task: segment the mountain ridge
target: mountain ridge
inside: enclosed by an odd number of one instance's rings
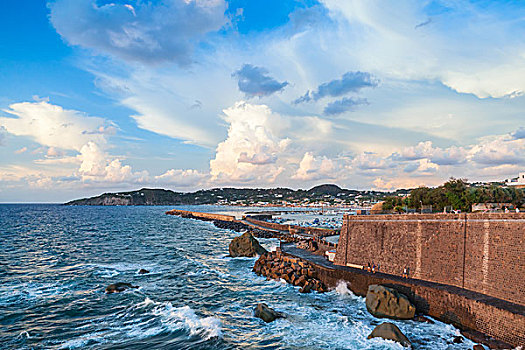
[[[188,205],[211,204],[245,204],[266,202],[267,203],[286,202],[293,203],[317,201],[344,203],[354,202],[358,199],[380,199],[393,193],[368,190],[356,190],[344,189],[334,184],[320,184],[308,190],[284,188],[215,188],[190,192],[178,192],[166,189],[148,188],[124,192],[104,193],[98,196],[77,199],[63,204],[68,205]]]

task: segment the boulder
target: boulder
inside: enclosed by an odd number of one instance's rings
[[[134,288],[140,288],[137,286],[133,286],[133,285],[129,283],[125,283],[119,282],[118,283],[112,284],[106,287],[105,291],[107,294],[123,292],[124,291],[127,289]]]
[[[459,336],[455,336],[453,339],[453,343],[458,344],[463,343],[463,337]]]
[[[406,296],[398,292],[397,290],[380,285],[370,285],[366,297],[366,307],[369,312],[376,317],[384,317],[394,319],[410,319],[414,318],[416,309],[410,302]]]
[[[267,252],[259,243],[253,236],[250,232],[245,232],[244,234],[233,239],[229,246],[229,253],[231,257],[253,257],[257,255],[261,255]]]
[[[387,322],[381,324],[376,327],[368,337],[368,339],[379,337],[388,340],[392,340],[400,343],[404,346],[409,347],[411,346],[409,339],[401,332],[397,326],[391,323]]]
[[[477,344],[473,346],[473,350],[484,350],[486,349],[482,346],[484,345],[478,344]]]
[[[282,318],[285,316],[281,313],[276,311],[269,307],[264,303],[259,303],[256,307],[254,311],[254,315],[259,318],[261,318],[264,322],[268,323],[273,321],[278,318]]]
[[[145,274],[149,273],[149,271],[145,269],[141,268],[138,272],[138,274]]]

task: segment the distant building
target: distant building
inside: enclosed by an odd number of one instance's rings
[[[514,205],[511,203],[474,203],[472,206],[472,212],[487,212],[487,211],[491,212],[504,211],[505,208],[510,209],[514,209]]]
[[[509,186],[514,186],[517,188],[525,188],[525,172],[522,172],[521,174],[520,172],[517,178],[513,178],[506,181],[506,185]]]

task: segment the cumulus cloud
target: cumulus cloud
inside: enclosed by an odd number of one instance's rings
[[[19,149],[14,151],[15,154],[21,154],[26,152],[27,151],[27,147],[23,147]]]
[[[168,0],[156,3],[137,0],[132,1],[128,4],[110,3],[99,5],[93,0],[58,0],[50,4],[51,13],[50,18],[51,22],[59,34],[71,44],[94,50],[97,53],[113,55],[125,60],[152,63],[167,61],[174,61],[180,64],[189,64],[192,60],[191,55],[194,46],[203,39],[206,34],[219,29],[228,22],[224,14],[227,7],[225,0]]]
[[[59,106],[44,101],[40,102],[25,102],[12,104],[4,112],[8,113],[12,117],[0,117],[0,125],[9,133],[18,136],[27,136],[43,146],[54,147],[62,149],[79,151],[86,144],[91,141],[100,144],[106,144],[106,136],[99,131],[109,124],[107,121],[101,118],[88,116],[83,113],[73,110],[66,110]]]
[[[415,160],[428,159],[433,163],[439,165],[455,165],[463,163],[467,161],[468,152],[465,148],[454,146],[444,149],[437,147],[433,147],[431,140],[419,143],[415,146],[404,147],[400,152],[395,152],[389,157],[392,159],[398,161],[411,161]]]
[[[288,84],[288,82],[279,82],[268,75],[268,70],[262,67],[254,66],[250,64],[244,64],[241,68],[232,74],[232,76],[238,79],[238,89],[248,97],[258,97],[267,96],[283,90]]]
[[[358,105],[364,105],[368,104],[367,99],[361,98],[349,98],[345,97],[345,98],[329,103],[324,109],[324,115],[336,115],[341,114],[345,112],[354,110]]]
[[[318,180],[330,180],[338,178],[343,167],[335,160],[330,159],[325,156],[314,156],[312,152],[306,152],[300,162],[299,167],[291,179],[307,181]]]
[[[195,188],[197,186],[202,185],[204,181],[208,179],[209,175],[198,171],[194,169],[171,169],[160,175],[154,177],[154,181],[156,184],[180,187],[191,187]]]
[[[525,165],[525,139],[510,140],[505,136],[501,136],[491,139],[487,139],[472,147],[469,152],[471,160],[482,165],[488,166],[511,165]]]
[[[281,116],[272,112],[266,105],[254,105],[241,101],[224,111],[224,120],[229,123],[228,138],[217,146],[215,158],[210,161],[210,173],[213,181],[258,182],[272,183],[285,168],[277,164],[277,160],[290,144],[290,139],[280,135],[286,124]]]
[[[305,95],[294,101],[294,103],[308,102],[312,100],[316,101],[325,97],[339,97],[352,92],[356,92],[366,87],[374,87],[378,85],[378,80],[369,73],[357,71],[355,72],[348,72],[343,75],[341,79],[336,79],[318,86],[317,90],[311,91],[307,91]]]

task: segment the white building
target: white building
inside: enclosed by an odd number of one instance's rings
[[[517,178],[513,178],[509,180],[506,181],[506,185],[509,186],[516,186],[519,188],[525,188],[525,172],[520,172]]]

